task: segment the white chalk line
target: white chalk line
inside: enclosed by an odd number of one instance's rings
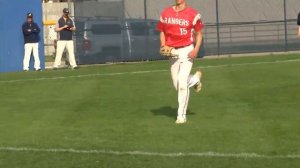
[[[114,76],[136,74],[156,73],[159,72],[166,72],[170,71],[165,69],[163,70],[154,70],[140,71],[126,72],[106,73],[87,74],[83,75],[77,75],[65,76],[61,76],[45,78],[36,78],[26,79],[10,80],[6,80],[0,81],[0,83],[14,83],[18,82],[35,81],[54,80],[64,79],[73,78],[96,77],[94,76]],[[203,66],[199,66],[192,69],[199,69],[218,68],[226,67],[243,66],[251,65],[270,64],[284,63],[295,62],[299,62],[300,60],[300,59],[294,59],[290,60],[283,60],[271,61],[257,62],[247,63],[229,64],[215,65]]]
[[[165,157],[173,157],[171,158],[178,157],[207,157],[228,158],[251,158],[256,159],[254,158],[269,159],[300,159],[300,155],[295,154],[285,155],[268,155],[253,153],[224,153],[214,152],[186,153],[182,152],[176,153],[167,153],[157,152],[135,151],[125,151],[103,150],[80,150],[71,148],[69,149],[55,148],[51,149],[41,148],[16,147],[0,147],[0,151],[5,152],[31,152],[52,153],[61,153],[82,154],[93,154],[114,155],[129,155],[144,156]]]

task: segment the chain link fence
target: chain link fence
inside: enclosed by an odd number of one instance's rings
[[[158,54],[159,46],[159,33],[156,29],[160,13],[164,8],[173,4],[175,0],[160,1],[162,0],[74,0],[74,17],[77,28],[75,35],[77,60],[79,64],[86,64],[131,61],[158,60],[163,58]],[[297,31],[296,18],[299,11],[300,4],[299,0],[235,0],[196,0],[198,1],[187,0],[187,4],[200,11],[205,27],[203,30],[203,44],[201,52],[198,56],[263,52],[289,51],[300,50],[300,41],[297,36]]]

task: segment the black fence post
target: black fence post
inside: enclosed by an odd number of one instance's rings
[[[288,49],[288,39],[287,24],[287,11],[286,7],[287,9],[286,0],[283,0],[284,6],[284,22],[285,36],[285,50],[287,53]]]
[[[145,57],[141,59],[143,60],[143,61],[151,59],[149,57],[149,31],[148,26],[149,26],[147,22],[148,18],[147,11],[147,0],[144,0],[144,19],[146,23],[145,22],[146,26],[145,29],[146,33],[145,44]],[[145,58],[146,56],[146,60]]]
[[[147,14],[147,0],[144,0],[144,18],[146,21],[148,17]]]
[[[127,38],[126,37],[125,33],[122,33],[121,49],[121,53],[120,57],[122,61],[126,61],[122,59],[126,57],[131,57],[131,53],[130,51],[131,49],[125,45],[125,40],[123,40]],[[127,28],[125,22],[126,17],[125,2],[126,1],[122,0],[121,3],[122,12],[121,15],[121,20],[123,26],[125,26],[121,28],[122,30],[122,32],[126,32]],[[127,51],[128,49],[128,53]],[[126,52],[126,56],[125,54]]]
[[[220,26],[219,22],[220,24],[219,19],[219,2],[220,1],[216,0],[216,21],[217,35],[217,54],[220,55],[220,27],[218,26]]]

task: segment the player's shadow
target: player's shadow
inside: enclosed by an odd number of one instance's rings
[[[154,114],[152,115],[161,116],[159,115],[164,116],[165,116],[173,118],[176,118],[177,114],[177,108],[172,107],[168,106],[163,106],[165,107],[161,107],[157,109],[153,109],[150,111]],[[195,113],[194,113],[189,110],[187,111],[187,115],[195,115]]]

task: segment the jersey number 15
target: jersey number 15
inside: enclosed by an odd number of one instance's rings
[[[186,35],[188,32],[186,28],[180,28],[180,31],[181,35]]]

